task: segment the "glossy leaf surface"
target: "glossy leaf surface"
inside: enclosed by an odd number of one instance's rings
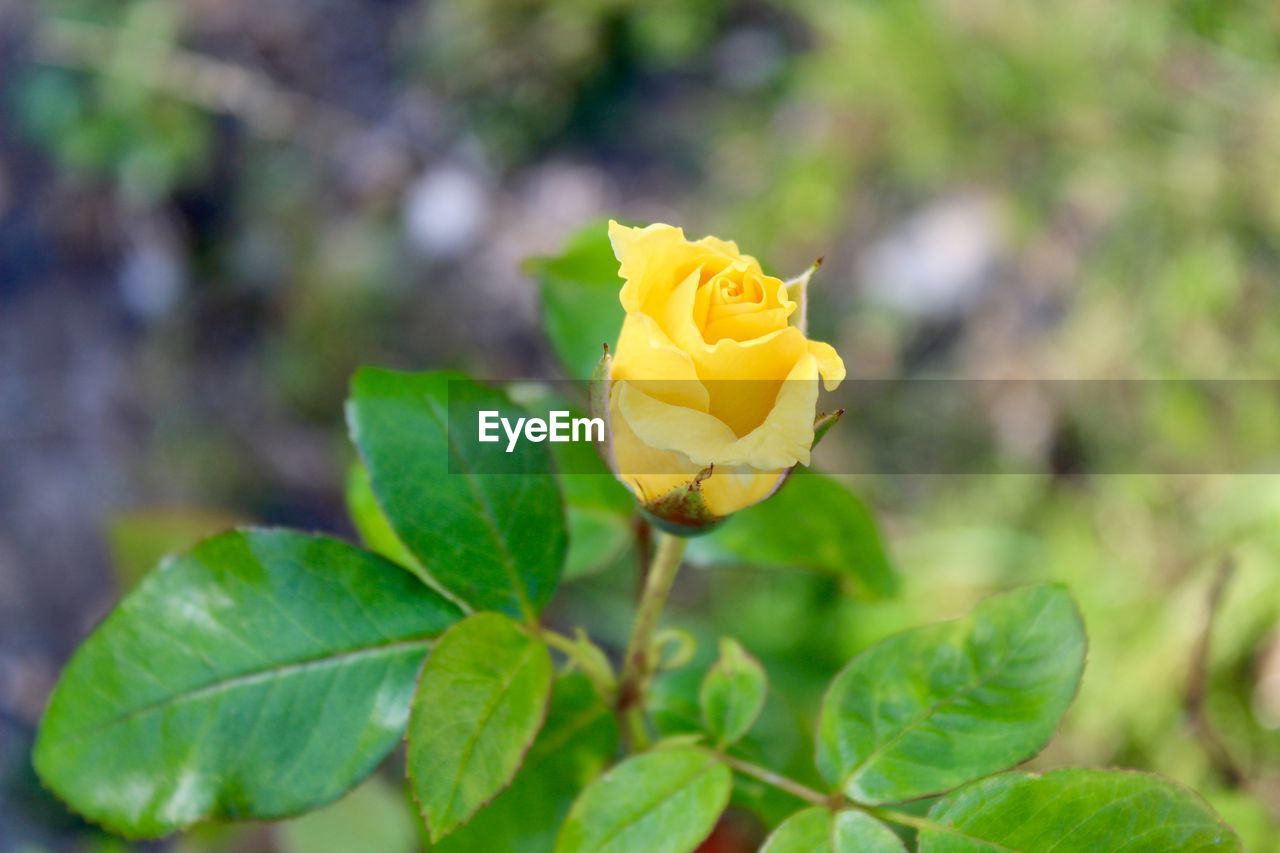
[[[557,840],[556,853],[581,853],[603,851],[614,853],[690,853],[710,834],[728,801],[732,784],[731,772],[713,755],[702,748],[682,747],[654,751],[627,759],[590,785],[574,804]]]
[[[796,813],[780,824],[768,838],[760,853],[905,853],[906,849],[902,841],[891,829],[865,813],[853,811],[834,812],[823,807],[814,807]]]
[[[708,731],[719,745],[730,745],[745,736],[760,714],[766,698],[767,677],[763,667],[732,638],[722,638],[719,658],[708,671],[702,683],[699,696],[702,719]]]
[[[897,591],[897,580],[872,516],[864,503],[841,483],[829,477],[799,468],[773,497],[734,515],[720,528],[706,536],[692,541],[689,552],[692,561],[704,564],[730,564],[788,568],[803,568],[833,574],[847,581],[859,596],[873,599],[891,596]]]
[[[436,853],[471,853],[475,851],[507,851],[511,853],[546,853],[554,847],[556,835],[576,796],[614,759],[618,748],[617,720],[583,675],[576,673],[556,680],[545,724],[527,754],[513,783],[472,819],[435,845]]]
[[[498,613],[478,613],[463,620],[441,637],[422,671],[408,730],[408,770],[413,790],[433,841],[438,840],[466,821],[510,783],[545,718],[554,673],[546,645],[508,618]]]
[[[819,720],[817,762],[823,777],[854,801],[873,804],[906,800],[937,793],[1026,760],[1044,746],[1073,698],[1083,670],[1086,641],[1082,622],[1071,596],[1059,585],[1040,585],[989,598],[964,619],[910,630],[885,640],[859,655],[835,678],[824,700]]]
[[[399,539],[376,500],[367,473],[362,464],[356,462],[351,465],[348,471],[344,495],[348,514],[362,542],[368,549],[412,570],[417,574],[422,572],[417,560]]]
[[[502,393],[455,375],[442,373],[404,373],[364,367],[354,376],[348,410],[350,432],[363,460],[380,507],[398,537],[438,585],[476,609],[490,609],[532,618],[554,592],[566,551],[564,508],[546,444],[519,442],[512,453],[504,453],[499,446],[478,444],[476,414],[481,409],[495,410],[510,418],[524,416]]]
[[[399,740],[407,718],[415,677],[433,639],[460,616],[458,609],[395,564],[336,540],[282,531],[244,530],[210,538],[149,574],[91,635],[68,664],[48,706],[35,752],[36,765],[45,783],[81,813],[125,835],[155,838],[204,818],[274,818],[295,814],[332,800],[368,774]]]
[[[991,853],[995,851],[1082,853],[1117,850],[1168,851],[1241,851],[1240,841],[1197,794],[1158,776],[1125,771],[1066,769],[1039,776],[1011,772],[975,783],[948,795],[932,807],[928,817],[938,828],[920,830],[920,853]]]
[[[614,347],[625,316],[619,298],[622,282],[618,274],[619,267],[608,236],[607,222],[599,222],[586,227],[572,237],[558,256],[531,260],[529,266],[537,278],[542,299],[544,321],[550,343],[570,379],[587,380],[601,355],[604,343]]]

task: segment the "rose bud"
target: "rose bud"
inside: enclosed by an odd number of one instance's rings
[[[662,224],[633,229],[611,221],[609,233],[624,283],[619,297],[626,313],[616,350],[598,369],[593,405],[609,422],[608,460],[617,477],[634,493],[650,517],[665,529],[687,535],[702,532],[734,512],[757,503],[777,491],[796,464],[808,464],[814,439],[819,378],[832,391],[845,377],[845,365],[831,345],[806,338],[803,297],[809,274],[788,283],[764,273],[756,258],[741,253],[736,244],[711,237],[689,242],[681,229]]]

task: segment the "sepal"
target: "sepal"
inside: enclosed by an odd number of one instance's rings
[[[604,424],[603,440],[596,442],[597,452],[610,470],[618,474],[612,452],[612,434],[610,414],[610,408],[612,356],[608,343],[604,343],[602,355],[592,372],[587,391],[589,417],[600,418]]]
[[[821,266],[824,259],[820,257],[814,261],[809,268],[799,275],[784,282],[787,298],[796,303],[797,307],[789,319],[789,325],[797,327],[807,335],[807,291],[809,283],[812,277]]]
[[[811,445],[811,449],[815,448],[835,424],[842,418],[845,413],[845,409],[841,408],[829,413],[823,413],[818,415],[815,419],[813,428],[814,430],[814,437]]]
[[[707,466],[690,481],[649,502],[642,505],[642,512],[656,526],[673,535],[689,537],[702,535],[709,532],[724,521],[725,517],[715,515],[708,509],[702,491],[701,483],[712,475],[715,466]]]

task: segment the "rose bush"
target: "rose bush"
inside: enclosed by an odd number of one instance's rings
[[[809,464],[820,378],[831,391],[846,377],[844,363],[831,345],[806,338],[804,300],[807,275],[789,283],[765,273],[755,258],[741,252],[735,243],[708,237],[690,242],[680,229],[662,223],[634,229],[611,221],[609,234],[624,283],[619,296],[626,314],[609,372],[608,413],[611,435],[610,461],[616,473],[653,516],[684,527],[702,527],[768,497],[796,464]]]
[[[1069,767],[1038,775],[1015,768],[1042,751],[1078,691],[1088,646],[1083,617],[1065,586],[1045,582],[989,597],[959,620],[906,630],[860,649],[817,696],[791,695],[792,674],[775,685],[751,649],[769,650],[767,637],[721,638],[718,661],[697,650],[708,637],[661,624],[689,539],[634,523],[632,503],[608,475],[592,478],[621,495],[625,515],[638,553],[650,552],[625,647],[613,604],[582,610],[604,630],[564,625],[567,608],[546,609],[566,580],[574,503],[586,493],[557,470],[547,443],[520,443],[500,463],[468,441],[475,405],[519,416],[523,410],[506,393],[455,373],[361,369],[353,378],[346,416],[359,461],[348,502],[367,548],[295,531],[249,527],[216,535],[169,559],[137,585],[90,635],[66,666],[44,715],[32,758],[43,783],[82,815],[127,838],[158,838],[209,820],[282,820],[324,806],[369,777],[403,738],[407,783],[434,851],[512,850],[533,853],[686,853],[721,843],[720,826],[753,826],[766,852],[896,853],[972,850],[1079,853],[1118,850],[1242,850],[1238,837],[1197,794],[1155,775]],[[807,459],[818,378],[838,382],[844,368],[829,347],[804,339],[802,283],[771,279],[731,244],[709,239],[690,244],[676,228],[613,228],[627,314],[607,400],[617,411],[621,454],[647,453],[687,469],[625,468],[636,490],[681,493],[707,513],[727,513],[775,488],[790,466]],[[836,557],[824,568],[862,579],[864,591],[892,589],[892,573],[873,524],[839,483],[808,473],[793,491],[731,522],[698,543],[725,546],[743,566],[810,567],[813,550]],[[616,294],[611,260],[598,288]],[[731,800],[755,821],[723,817]],[[226,849],[258,844],[247,828]]]

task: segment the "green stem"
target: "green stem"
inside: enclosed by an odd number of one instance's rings
[[[546,644],[564,654],[572,667],[583,673],[592,683],[599,696],[607,703],[612,704],[616,702],[617,692],[617,680],[606,655],[588,639],[583,629],[578,629],[576,639],[572,639],[547,628],[541,628],[540,635]]]
[[[976,838],[952,826],[942,824],[924,817],[877,807],[854,806],[880,820],[923,831],[928,831],[956,838],[968,842],[968,846],[981,846],[1010,853],[1017,853],[1011,848],[1003,847],[989,840]]]
[[[883,820],[919,830],[939,830],[948,831],[955,835],[955,830],[936,823],[926,818],[876,807],[865,807],[863,810],[875,817]]]
[[[741,774],[750,776],[797,798],[816,805],[834,809],[843,805],[843,801],[836,795],[828,796],[799,782],[783,776],[758,765],[753,764],[723,753],[717,753],[718,757],[728,766]]]
[[[653,651],[653,635],[677,574],[687,543],[683,537],[655,531],[656,546],[624,658],[618,693],[618,710],[632,751],[642,750],[649,745],[649,736],[643,710],[644,700],[655,666]]]
[[[571,639],[549,628],[543,627],[540,632],[542,638],[547,645],[560,651],[570,658],[576,661],[579,657],[579,651],[575,642]]]
[[[760,766],[721,752],[716,752],[717,757],[734,771],[756,779],[806,802],[835,811],[852,810],[861,811],[881,820],[920,830],[927,830],[971,840],[968,836],[952,827],[938,823],[927,818],[883,808],[864,805],[849,800],[837,793],[825,794],[788,777],[779,774]]]

